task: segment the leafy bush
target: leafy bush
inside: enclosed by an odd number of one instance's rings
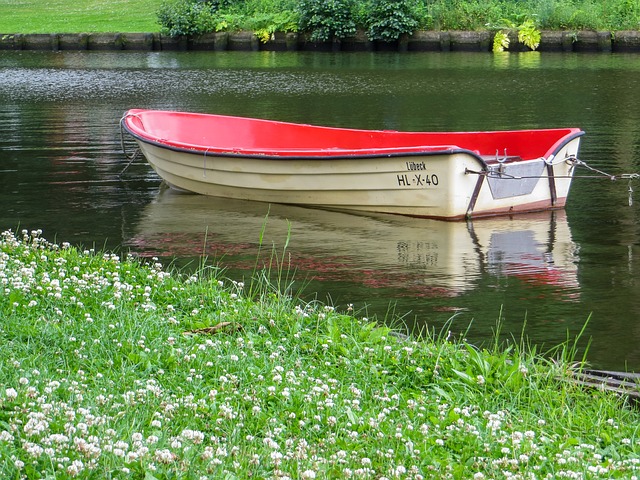
[[[197,35],[218,30],[252,30],[265,42],[277,31],[304,31],[309,33],[312,40],[319,41],[344,38],[354,35],[357,27],[366,28],[369,38],[391,41],[417,30],[476,30],[516,29],[525,36],[520,41],[533,47],[537,42],[536,35],[537,29],[566,30],[620,30],[640,28],[640,0],[609,0],[605,2],[598,0],[164,0],[157,17],[163,32],[172,35]],[[535,19],[535,29],[520,29],[526,19]],[[497,48],[507,48],[502,39],[498,38]]]
[[[311,40],[316,41],[327,41],[333,39],[341,39],[355,35],[356,31],[356,24],[354,18],[354,0],[300,0],[298,4],[298,10],[300,14],[300,29],[309,32]]]
[[[215,30],[216,21],[214,15],[219,6],[218,2],[213,2],[198,0],[175,0],[170,2],[166,2],[162,4],[158,12],[158,21],[162,28],[162,32],[171,36],[192,35],[197,35],[213,31]]]
[[[526,46],[532,50],[536,50],[539,45],[541,38],[541,33],[536,27],[535,23],[531,20],[527,20],[518,27],[518,40]]]
[[[248,29],[254,31],[257,36],[262,42],[266,42],[273,38],[275,32],[294,32],[298,30],[298,16],[296,12],[286,10],[281,12],[269,14],[263,14],[257,15],[250,20],[247,26]]]
[[[502,52],[508,48],[510,44],[510,40],[507,33],[506,34],[503,30],[499,30],[494,37],[492,49],[494,53],[498,52]]]
[[[621,0],[614,6],[610,22],[612,27],[620,29],[640,29],[640,3],[636,0]]]
[[[500,30],[495,33],[493,44],[493,52],[500,52],[508,49],[510,42],[508,35],[510,31],[517,31],[517,35],[518,41],[532,50],[536,50],[539,45],[541,37],[541,33],[532,19],[526,19],[518,25],[511,21],[507,20],[503,20],[503,23],[507,26],[502,26]]]
[[[415,2],[411,0],[374,0],[370,2],[367,21],[369,38],[374,39],[389,41],[397,40],[402,34],[412,34],[418,25],[417,15],[414,9]]]

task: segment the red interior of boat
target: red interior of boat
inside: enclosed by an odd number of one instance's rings
[[[210,152],[286,156],[320,156],[365,155],[444,151],[454,149],[466,149],[485,156],[517,156],[527,159],[545,157],[552,153],[567,139],[581,132],[576,128],[483,132],[408,132],[360,130],[314,126],[240,117],[150,110],[131,110],[125,115],[124,122],[128,129],[143,140],[160,143],[175,148],[183,148]]]

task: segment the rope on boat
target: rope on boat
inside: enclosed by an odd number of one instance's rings
[[[640,178],[640,174],[636,173],[615,175],[611,175],[596,168],[592,167],[585,162],[573,157],[572,160],[575,165],[584,167],[591,171],[592,171],[600,175],[608,178],[613,181],[621,179],[635,180]],[[581,178],[580,176],[577,178]]]
[[[629,173],[614,175],[605,172],[589,165],[585,162],[572,155],[566,158],[565,161],[571,163],[575,166],[583,167],[592,172],[594,175],[557,175],[553,178],[584,178],[599,179],[606,178],[611,181],[624,180],[628,180],[629,206],[633,206],[633,194],[632,181],[640,179],[640,173]],[[510,179],[516,180],[527,179],[535,179],[546,178],[546,176],[541,175],[523,176],[511,175],[500,168],[495,170],[491,169],[483,171],[478,171],[465,169],[465,174],[475,174],[489,178]]]
[[[127,153],[124,137],[124,131],[123,122],[126,117],[132,115],[128,114],[123,117],[120,122],[120,132],[121,148],[124,155],[129,161],[122,171],[119,174],[119,176],[122,176],[132,163],[141,155],[141,151],[139,147],[138,147],[130,154]]]

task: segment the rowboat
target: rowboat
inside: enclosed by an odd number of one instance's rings
[[[154,110],[131,109],[121,118],[121,128],[134,138],[152,168],[173,188],[212,196],[274,203],[321,207],[337,210],[387,213],[450,220],[562,208],[566,202],[577,160],[580,138],[585,133],[577,128],[474,132],[407,132],[337,128],[231,116]]]

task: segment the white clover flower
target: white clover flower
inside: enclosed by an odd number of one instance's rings
[[[214,452],[213,447],[209,446],[206,446],[201,456],[202,460],[209,460],[213,458],[214,454]]]
[[[305,480],[308,479],[314,479],[316,478],[316,474],[315,471],[311,470],[306,470],[301,474],[301,478]]]
[[[15,400],[18,396],[18,395],[17,391],[13,388],[10,387],[5,390],[5,394],[8,400]]]
[[[177,457],[174,453],[167,449],[160,449],[155,452],[155,453],[154,457],[156,461],[161,462],[159,463],[167,464],[171,463],[175,461]]]
[[[269,437],[266,437],[263,441],[264,445],[275,450],[278,449],[279,449],[279,445],[273,439]]]
[[[521,443],[524,437],[524,436],[521,432],[517,431],[514,431],[511,436],[512,442],[517,445],[517,444]]]
[[[80,460],[77,459],[72,462],[72,464],[68,466],[66,470],[69,475],[73,477],[76,476],[82,472],[84,468],[84,463]]]
[[[217,447],[215,452],[215,456],[218,457],[226,458],[228,455],[227,449],[223,446],[218,446],[220,447]]]
[[[407,470],[403,465],[400,465],[396,467],[393,472],[394,476],[399,477],[405,474],[406,474]]]

